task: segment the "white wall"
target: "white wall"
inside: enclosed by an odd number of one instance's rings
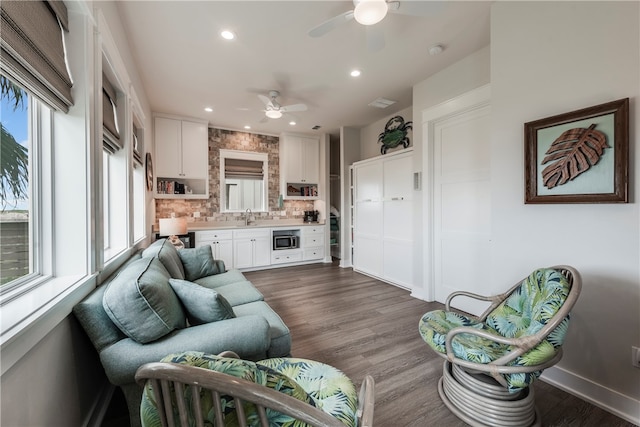
[[[379,134],[385,131],[385,126],[389,119],[395,116],[400,115],[405,121],[405,123],[413,120],[413,107],[408,107],[396,113],[388,115],[388,116],[360,129],[360,160],[363,160],[382,155],[380,151],[382,144],[378,142]],[[407,135],[410,139],[410,146],[414,145],[413,131],[409,130]],[[398,150],[402,150],[404,146],[400,145],[401,146],[389,150],[388,153]]]
[[[422,172],[422,191],[414,191],[414,236],[414,287],[412,295],[424,299],[426,294],[425,286],[427,282],[425,279],[423,241],[427,238],[423,207],[426,188],[426,173],[422,165],[424,137],[422,127],[422,112],[426,109],[433,107],[478,87],[488,84],[490,80],[490,48],[487,46],[457,62],[413,87],[413,120],[414,172]]]
[[[563,358],[555,375],[571,378],[576,384],[563,384],[570,387],[594,388],[596,393],[605,393],[607,388],[620,394],[617,404],[627,402],[631,413],[639,420],[640,370],[631,366],[631,345],[640,345],[640,234],[639,193],[636,166],[640,164],[640,152],[636,148],[640,125],[638,104],[640,69],[639,2],[497,2],[493,5],[491,20],[492,157],[493,267],[495,280],[510,284],[536,267],[564,263],[575,266],[583,276],[583,292],[574,310]],[[523,126],[526,122],[626,97],[630,97],[630,204],[524,205],[524,160]]]

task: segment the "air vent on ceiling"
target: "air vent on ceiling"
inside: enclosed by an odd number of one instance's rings
[[[312,127],[312,130],[317,130],[321,128],[321,127],[320,125],[316,125]]]
[[[386,108],[391,105],[397,102],[383,98],[377,98],[377,99],[367,105],[378,108]]]

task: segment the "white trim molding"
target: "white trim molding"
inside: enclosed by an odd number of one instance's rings
[[[541,380],[582,399],[636,425],[640,425],[640,401],[603,386],[583,377],[568,371],[558,366],[554,366],[545,370],[540,378]]]

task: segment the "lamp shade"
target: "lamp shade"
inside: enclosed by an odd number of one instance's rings
[[[182,217],[183,218],[163,218],[159,219],[159,235],[161,236],[182,235],[187,234],[187,223],[186,218]]]
[[[361,0],[356,6],[354,10],[354,17],[357,22],[363,25],[373,25],[381,21],[386,15],[388,10],[388,6],[385,0]]]

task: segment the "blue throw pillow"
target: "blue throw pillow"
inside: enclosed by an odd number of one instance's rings
[[[170,285],[185,309],[190,325],[198,325],[232,318],[236,317],[231,306],[224,297],[214,290],[188,281],[177,279],[169,279]]]
[[[182,263],[185,275],[185,279],[192,282],[201,278],[222,273],[226,270],[224,264],[221,260],[214,260],[210,244],[209,245],[193,248],[188,248],[182,249],[177,252]]]
[[[142,258],[127,266],[109,284],[103,295],[103,308],[115,325],[127,336],[140,343],[147,343],[155,340],[167,334],[175,329],[186,327],[185,316],[179,300],[169,284],[170,276],[163,264],[156,258]]]

